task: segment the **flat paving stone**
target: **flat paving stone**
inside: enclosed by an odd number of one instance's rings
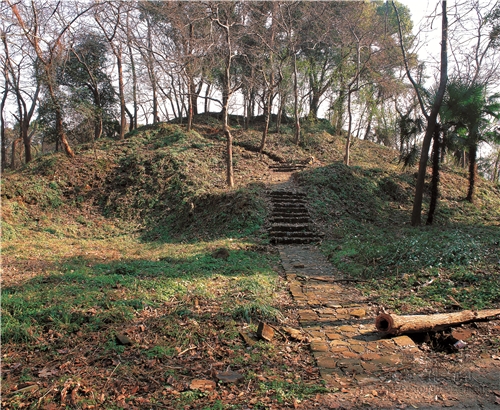
[[[374,359],[373,362],[381,365],[390,366],[396,365],[400,363],[401,363],[401,357],[398,355],[387,355],[381,357],[377,359]]]
[[[312,351],[320,351],[325,352],[329,350],[329,347],[327,343],[325,342],[321,342],[313,341],[312,343],[311,341],[310,347]]]
[[[326,332],[326,335],[328,339],[333,340],[338,340],[342,339],[342,338],[341,334],[337,333],[331,333]]]
[[[347,346],[333,346],[335,347],[330,347],[330,351],[336,353],[347,352],[349,351],[349,347]]]
[[[337,360],[331,357],[325,357],[318,359],[317,362],[318,367],[327,368],[332,368],[332,369],[337,367]]]
[[[374,373],[381,370],[380,366],[375,363],[371,362],[362,362],[361,365],[365,371],[369,372],[370,373]]]
[[[361,355],[361,359],[365,361],[375,360],[376,359],[380,359],[381,356],[379,354],[375,353],[374,353],[368,352],[370,353],[365,353]]]
[[[345,351],[344,353],[343,351],[343,356],[346,358],[358,358],[359,356],[359,354],[349,351]]]
[[[359,345],[351,345],[350,347],[353,352],[358,353],[360,354],[365,352],[366,349],[363,346]]]
[[[349,314],[352,316],[359,318],[365,317],[366,315],[366,310],[361,308],[357,308],[359,309],[353,309],[349,311]]]
[[[393,342],[398,346],[415,346],[415,342],[409,337],[404,335],[405,336],[399,336],[392,339]]]

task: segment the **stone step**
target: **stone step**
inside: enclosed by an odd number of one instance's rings
[[[270,231],[270,236],[273,238],[287,238],[292,237],[309,238],[313,238],[318,236],[314,233],[310,231],[276,231],[272,230],[274,231]]]
[[[310,219],[310,218],[309,214],[305,211],[301,212],[275,212],[277,211],[273,212],[272,211],[271,218],[283,217],[286,218],[292,218],[290,219],[297,218],[306,218]]]
[[[281,213],[290,213],[288,214],[297,213],[308,214],[307,209],[308,208],[302,207],[277,207],[272,210],[272,214]]]
[[[271,225],[271,229],[277,231],[286,231],[295,230],[297,231],[310,230],[310,224],[306,223],[299,224],[287,223],[272,223]]]
[[[285,164],[281,165],[272,165],[268,168],[276,172],[288,172],[295,171],[301,169],[303,169],[307,167],[306,165],[294,164]]]
[[[305,198],[306,194],[301,192],[287,191],[270,191],[272,192],[268,192],[268,194],[271,198],[275,199],[284,198],[282,197],[291,198]]]
[[[282,198],[278,199],[271,199],[271,204],[276,205],[297,205],[304,206],[309,202],[303,199],[287,198],[280,199]]]
[[[318,242],[322,239],[318,237],[305,237],[307,238],[301,237],[272,237],[270,240],[271,243],[276,244],[307,244],[311,243]]]
[[[304,216],[300,217],[293,217],[288,215],[286,216],[271,216],[268,221],[272,224],[279,223],[292,224],[296,224],[307,223],[311,222],[309,215]]]

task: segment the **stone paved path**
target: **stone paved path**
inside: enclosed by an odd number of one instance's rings
[[[376,315],[369,304],[350,282],[337,271],[315,245],[311,244],[277,245],[293,298],[297,305],[301,327],[310,335],[311,347],[322,377],[329,385],[339,388],[355,385],[364,385],[374,382],[379,382],[381,374],[397,370],[411,365],[420,351],[409,337],[405,336],[384,340],[375,329],[374,323]],[[297,192],[298,188],[291,179],[289,172],[276,172],[274,184],[270,185],[271,193],[285,190]]]
[[[300,323],[303,329],[310,335],[311,347],[322,377],[329,385],[340,388],[356,384],[365,384],[380,381],[379,376],[384,373],[395,371],[411,364],[420,351],[409,337],[403,336],[384,340],[375,329],[374,322],[376,314],[361,294],[351,285],[346,285],[341,276],[314,245],[280,245],[279,251],[283,267],[286,273],[292,295],[297,303]]]

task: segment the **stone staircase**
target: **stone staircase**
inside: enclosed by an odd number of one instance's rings
[[[278,164],[269,166],[269,170],[270,169],[275,172],[293,172],[299,170],[301,170],[307,167],[307,165],[299,163],[282,163]]]
[[[305,194],[295,190],[275,190],[268,193],[271,203],[272,208],[271,215],[269,219],[269,232],[271,243],[276,244],[304,244],[318,242],[320,239],[320,235],[314,231],[312,221],[306,206]]]

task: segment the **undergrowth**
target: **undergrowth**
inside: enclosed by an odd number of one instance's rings
[[[441,199],[433,226],[414,228],[408,224],[411,208],[414,176],[391,164],[380,163],[380,168],[352,166],[347,167],[339,162],[299,174],[299,182],[306,186],[314,214],[322,224],[326,235],[322,245],[323,251],[339,270],[350,276],[364,281],[360,287],[374,302],[401,312],[414,312],[427,309],[443,310],[459,303],[462,308],[473,309],[496,307],[500,304],[500,257],[499,248],[500,228],[498,224],[500,213],[500,196],[494,187],[486,188],[486,181],[479,192],[483,191],[475,205],[464,201],[467,186],[465,174],[452,178],[450,173],[445,174],[441,188],[441,195],[446,196],[446,200]]]

